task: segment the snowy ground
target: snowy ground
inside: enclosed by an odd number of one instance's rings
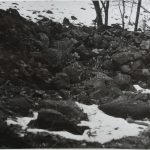
[[[4,9],[13,8],[17,9],[20,13],[23,16],[36,22],[38,18],[39,19],[40,19],[44,16],[52,19],[59,22],[62,22],[64,17],[66,17],[70,19],[72,23],[82,23],[86,25],[92,25],[92,20],[95,19],[95,11],[92,3],[91,0],[40,0],[6,0],[4,1],[0,1],[0,9]],[[109,17],[109,25],[117,23],[121,24],[120,14],[118,6],[118,0],[111,0],[110,6]],[[133,26],[135,18],[136,12],[136,5],[134,5],[134,8],[132,14],[131,13],[131,3],[126,4],[126,12],[125,16],[126,28],[133,30]],[[140,21],[139,28],[140,26],[142,30],[146,24],[147,25],[150,26],[150,13],[146,12],[142,7],[141,9]],[[142,6],[149,11],[150,11],[150,1],[148,0],[143,0],[142,2]],[[71,16],[73,16],[78,17],[76,21],[71,20]],[[50,9],[53,13],[54,14],[49,14],[45,12]],[[129,19],[131,24],[129,26]],[[131,14],[131,18],[130,19],[130,14]],[[41,15],[43,15],[42,16],[38,16]]]
[[[137,136],[143,131],[148,128],[149,124],[150,126],[150,121],[135,121],[137,123],[128,123],[127,120],[120,118],[113,117],[106,114],[100,110],[99,110],[97,105],[85,105],[77,102],[77,105],[87,114],[89,121],[83,121],[78,125],[81,126],[87,126],[91,129],[86,130],[83,134],[84,135],[75,135],[71,133],[64,131],[51,131],[40,129],[32,129],[28,128],[27,124],[32,120],[36,120],[38,113],[34,113],[33,117],[30,117],[16,118],[16,120],[8,119],[7,122],[8,125],[15,124],[21,125],[23,130],[28,129],[25,131],[34,133],[41,132],[45,132],[62,136],[66,138],[72,139],[80,141],[81,140],[86,140],[86,141],[104,143],[108,142],[114,139],[120,139],[124,137],[133,136]],[[150,90],[146,89],[142,89],[139,85],[134,85],[135,89],[144,93],[150,93]],[[140,126],[137,122],[139,123],[140,122]],[[20,135],[23,136],[23,134]]]

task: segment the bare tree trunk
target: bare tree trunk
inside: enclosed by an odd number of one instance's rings
[[[130,13],[129,20],[129,24],[131,24],[131,18],[133,10],[134,4],[134,0],[132,0],[131,12]]]
[[[125,14],[125,2],[126,1],[122,0],[123,8],[123,17],[122,15],[123,19],[123,30],[125,27],[125,20],[124,22]]]
[[[108,25],[108,21],[109,11],[109,5],[110,1],[108,0],[100,0],[101,4],[102,4],[102,8],[104,8],[105,18],[105,25],[107,26]]]
[[[105,13],[105,25],[108,25],[108,21],[109,9],[109,0],[106,2]]]
[[[139,18],[141,5],[142,0],[138,0],[137,11],[136,15],[135,26],[134,31],[137,31],[138,27]]]
[[[119,5],[120,15],[121,13],[122,25],[123,30],[125,27],[125,23],[124,19],[125,15],[125,2],[126,1],[122,0],[122,5],[123,9],[122,7],[123,10],[121,10],[121,4],[120,0],[119,0],[119,4],[117,5]]]
[[[100,8],[99,1],[97,0],[92,0],[93,3],[95,8],[96,13],[96,17],[97,25],[99,26],[103,25],[102,16],[102,12]]]

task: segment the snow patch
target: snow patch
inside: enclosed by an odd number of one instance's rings
[[[83,135],[77,135],[70,133],[66,131],[51,131],[40,129],[32,129],[27,127],[28,123],[32,120],[36,120],[38,115],[37,111],[33,113],[33,117],[21,117],[23,118],[17,117],[15,120],[10,118],[7,119],[7,124],[9,125],[13,124],[16,125],[20,125],[24,131],[26,129],[27,132],[31,132],[35,134],[41,132],[45,132],[50,134],[59,135],[65,138],[79,141],[83,140],[91,142],[98,142],[102,144],[103,144],[110,141],[114,139],[120,139],[124,137],[133,136],[137,136],[149,126],[150,126],[150,121],[136,121],[131,123],[127,122],[127,120],[120,118],[113,117],[106,114],[98,108],[98,106],[94,104],[92,105],[87,105],[77,102],[75,103],[82,109],[84,113],[86,113],[88,117],[88,121],[82,121],[77,125],[80,126],[88,126],[90,129],[84,131]],[[134,87],[139,93],[139,91],[143,93],[150,93],[150,90],[141,88],[139,85],[134,85]]]
[[[27,127],[27,125],[31,120],[35,120],[37,117],[37,113],[38,112],[34,113],[33,117],[29,117],[17,118],[16,121],[12,120],[13,119],[8,119],[7,122],[8,125],[13,124],[17,124],[23,127],[22,128],[22,129],[26,129],[27,132],[31,132],[35,134],[39,132],[45,132],[50,134],[59,135],[68,139],[70,139],[79,141],[83,140],[91,142],[97,142],[102,143],[102,144],[110,141],[114,139],[118,139],[129,136],[138,136],[142,130],[143,132],[147,127],[147,126],[135,124],[136,123],[129,123],[125,120],[121,118],[117,118],[110,116],[99,110],[97,105],[87,105],[76,102],[77,104],[88,116],[89,121],[81,121],[81,123],[77,126],[88,126],[90,129],[84,131],[83,135],[77,135],[70,133],[66,131],[51,131],[40,129],[32,129]],[[150,124],[149,120],[147,123],[149,123]]]
[[[27,129],[28,126],[27,126],[30,121],[32,120],[36,120],[38,115],[37,111],[36,113],[35,111],[33,114],[33,117],[16,117],[16,119],[15,120],[11,118],[8,118],[6,122],[8,126],[9,125],[17,125],[21,126],[23,130]]]
[[[139,92],[146,94],[150,94],[150,90],[148,89],[144,89],[142,88],[138,85],[133,85],[135,89]]]

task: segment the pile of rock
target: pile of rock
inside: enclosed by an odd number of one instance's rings
[[[35,110],[39,112],[37,120],[29,122],[29,126],[51,130],[63,130],[71,132],[75,134],[82,134],[87,127],[78,128],[77,124],[82,120],[87,120],[86,114],[76,105],[75,100],[87,104],[98,104],[103,111],[110,115],[126,118],[129,116],[139,120],[150,116],[148,94],[128,94],[124,91],[133,91],[133,84],[137,83],[146,88],[150,87],[150,51],[150,38],[147,34],[125,31],[120,28],[110,27],[103,30],[97,30],[93,27],[79,26],[74,26],[65,18],[63,25],[48,19],[44,18],[35,24],[21,17],[17,11],[13,9],[9,9],[5,11],[0,9],[0,85],[0,117],[1,121],[0,128],[0,132],[8,129],[8,134],[0,133],[0,143],[1,147],[14,147],[17,145],[11,141],[11,135],[16,141],[19,140],[17,147],[23,147],[29,142],[28,147],[58,147],[58,144],[63,147],[76,147],[76,143],[80,147],[101,147],[101,145],[87,142],[79,142],[66,140],[58,136],[42,134],[38,135],[28,134],[22,138],[17,135],[20,131],[20,127],[14,125],[13,128],[7,126],[5,122],[8,117],[24,116],[28,116]],[[54,141],[55,145],[48,144]],[[46,13],[52,13],[50,11]]]

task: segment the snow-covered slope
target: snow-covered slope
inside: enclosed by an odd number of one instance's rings
[[[62,22],[64,17],[66,17],[70,19],[72,23],[82,23],[86,25],[92,25],[92,20],[95,19],[95,11],[93,6],[91,0],[70,0],[72,1],[66,0],[17,0],[19,1],[13,0],[6,0],[4,1],[0,1],[0,9],[4,9],[13,8],[17,9],[20,13],[20,14],[28,19],[31,17],[31,20],[35,21],[35,22],[43,16],[50,18],[56,21]],[[118,6],[118,0],[112,0],[110,4],[109,19],[109,25],[117,23],[121,24],[120,14]],[[134,8],[130,19],[129,18],[131,11],[131,3],[126,4],[126,12],[125,16],[126,28],[133,30],[133,25],[129,25],[129,19],[131,23],[132,24],[133,24],[135,19],[136,13],[136,5],[134,5]],[[150,26],[150,18],[149,20],[150,13],[146,12],[145,12],[143,8],[141,8],[141,12],[140,19],[139,27],[143,28],[144,20],[146,20],[146,24]],[[149,10],[150,2],[149,0],[143,0],[142,2],[142,6],[148,10]],[[71,16],[74,16],[78,19],[75,21],[71,20]],[[50,14],[45,11],[50,10],[54,13]]]

